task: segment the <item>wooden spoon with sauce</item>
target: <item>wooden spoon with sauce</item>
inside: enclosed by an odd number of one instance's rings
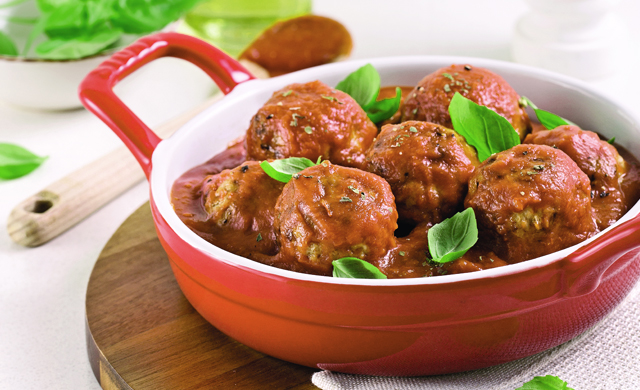
[[[143,172],[129,151],[123,146],[85,166],[80,168],[17,205],[12,211],[8,219],[7,229],[12,240],[23,246],[34,247],[44,244],[70,228],[145,178]],[[325,17],[309,15],[277,23],[262,33],[240,57],[242,63],[257,77],[274,76],[343,59],[350,54],[352,43],[350,34],[340,23]],[[221,98],[223,94],[217,94],[201,105],[156,129],[156,133],[163,138],[167,137],[193,117]]]
[[[351,36],[343,25],[332,19],[315,15],[308,15],[278,22],[264,32],[240,54],[239,59],[253,62],[268,71],[269,75],[272,77],[311,67],[341,60],[349,56],[353,47]]]

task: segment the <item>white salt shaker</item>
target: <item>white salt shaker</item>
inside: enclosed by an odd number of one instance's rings
[[[517,22],[512,43],[512,54],[514,61],[548,69],[583,79],[595,79],[610,76],[620,68],[625,58],[625,49],[629,44],[622,21],[612,11],[620,0],[526,0],[532,10]]]

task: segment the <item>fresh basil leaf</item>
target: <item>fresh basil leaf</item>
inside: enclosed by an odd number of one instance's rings
[[[398,86],[396,89],[396,97],[384,99],[380,101],[375,101],[374,103],[367,107],[366,112],[370,120],[375,123],[378,123],[391,117],[396,113],[400,105],[402,93],[400,88]]]
[[[377,267],[361,259],[353,257],[345,257],[332,262],[333,266],[333,277],[340,278],[376,279],[387,279],[387,276],[380,271]]]
[[[114,8],[118,16],[111,21],[117,27],[121,28],[125,33],[132,34],[143,34],[153,32],[161,29],[171,22],[175,21],[185,12],[193,7],[200,0],[118,0]]]
[[[576,124],[568,120],[550,112],[544,110],[538,109],[533,109],[537,117],[540,122],[546,129],[551,130],[556,128],[560,126],[570,125],[577,126]]]
[[[554,129],[559,126],[569,125],[576,126],[576,124],[568,120],[550,112],[543,110],[539,109],[531,100],[524,96],[519,99],[519,103],[523,108],[530,107],[533,109],[537,117],[540,122],[546,129],[550,130]]]
[[[613,137],[606,142],[613,145],[615,142],[615,138],[617,137]]]
[[[46,23],[46,18],[40,17],[36,22],[30,32],[23,49],[22,56],[28,56],[32,45],[36,38],[42,34],[44,30]]]
[[[449,105],[449,111],[454,130],[465,138],[468,143],[476,148],[479,160],[484,161],[493,154],[506,150],[516,145],[520,144],[519,136],[511,124],[503,117],[486,107],[479,105],[456,92]]]
[[[340,90],[350,95],[363,109],[372,122],[378,123],[391,117],[396,113],[400,105],[402,93],[400,88],[396,88],[396,97],[376,101],[380,90],[380,77],[376,69],[371,64],[367,64],[348,75],[345,79],[338,83],[336,89]]]
[[[82,2],[71,2],[59,6],[54,9],[48,14],[45,15],[46,22],[44,30],[48,37],[54,38],[72,39],[80,35],[83,35],[86,29],[86,5]]]
[[[102,24],[107,22],[111,19],[117,16],[114,9],[115,0],[86,0],[86,24],[89,29],[93,29],[97,28]]]
[[[476,220],[474,212],[472,208],[468,208],[463,211],[456,214],[452,217],[445,220],[435,225],[428,230],[428,248],[433,261],[439,263],[446,263],[457,259],[466,253],[478,240],[478,232]]]
[[[317,164],[306,158],[302,157],[291,157],[285,159],[275,160],[271,162],[265,161],[261,162],[260,165],[267,175],[274,179],[285,183],[289,182],[293,175],[309,167],[315,166]]]
[[[11,16],[6,18],[6,21],[10,23],[29,25],[35,24],[40,18],[38,17],[27,17]]]
[[[121,30],[105,30],[93,35],[68,39],[58,38],[46,41],[37,46],[35,51],[41,58],[54,60],[71,59],[76,59],[92,55],[106,49],[117,41],[122,34]]]
[[[18,56],[18,51],[15,45],[15,44],[10,37],[1,31],[0,32],[0,55]]]
[[[7,180],[21,177],[31,172],[41,165],[47,158],[38,156],[18,145],[6,143],[0,143],[0,179],[3,179]]]
[[[23,53],[27,54],[34,39],[44,30],[50,40],[43,42],[36,48],[35,52],[40,58],[55,60],[76,59],[96,54],[116,44],[123,33],[136,34],[150,33],[161,29],[171,22],[177,19],[196,4],[198,0],[36,0],[41,13],[41,25],[34,27]]]
[[[371,64],[367,64],[350,74],[336,85],[336,89],[344,92],[351,96],[362,108],[366,110],[371,105],[375,103],[380,89],[380,77],[376,69]]]
[[[28,0],[16,0],[12,1],[9,1],[0,5],[0,9],[5,8],[9,8],[18,5],[27,1],[30,1]]]
[[[547,375],[543,377],[539,376],[534,377],[531,381],[524,383],[524,385],[515,390],[574,390],[568,387],[568,384],[564,381],[555,376]]]
[[[77,0],[36,0],[39,9],[44,13],[51,13],[56,9],[72,3],[77,2]]]

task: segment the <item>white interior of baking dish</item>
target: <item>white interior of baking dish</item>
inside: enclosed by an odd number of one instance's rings
[[[463,280],[497,277],[543,266],[560,259],[599,236],[608,232],[613,226],[593,238],[555,253],[521,263],[478,272],[423,278],[380,280],[335,278],[297,273],[268,266],[233,254],[208,243],[189,229],[176,215],[170,202],[170,192],[173,182],[187,170],[206,161],[226,148],[229,143],[244,134],[252,117],[274,92],[291,83],[319,80],[333,87],[347,75],[366,63],[371,63],[379,71],[383,85],[416,85],[420,79],[439,68],[453,64],[467,64],[486,68],[500,75],[522,96],[527,96],[540,108],[553,112],[574,122],[584,129],[596,131],[607,138],[615,137],[615,142],[640,158],[640,120],[637,116],[607,95],[596,91],[583,82],[543,70],[500,61],[461,57],[424,57],[398,57],[351,61],[326,65],[267,80],[254,80],[239,85],[230,94],[182,127],[170,138],[161,142],[153,154],[153,168],[150,180],[153,199],[166,221],[182,239],[212,257],[228,263],[294,279],[341,284],[380,285],[411,285],[449,283]],[[615,226],[640,213],[640,204],[636,204]]]

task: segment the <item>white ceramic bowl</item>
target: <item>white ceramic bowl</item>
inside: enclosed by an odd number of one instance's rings
[[[58,61],[19,58],[4,56],[0,56],[0,100],[19,107],[46,110],[63,110],[77,108],[82,106],[78,98],[77,88],[87,74],[110,56],[110,53],[76,60]]]

